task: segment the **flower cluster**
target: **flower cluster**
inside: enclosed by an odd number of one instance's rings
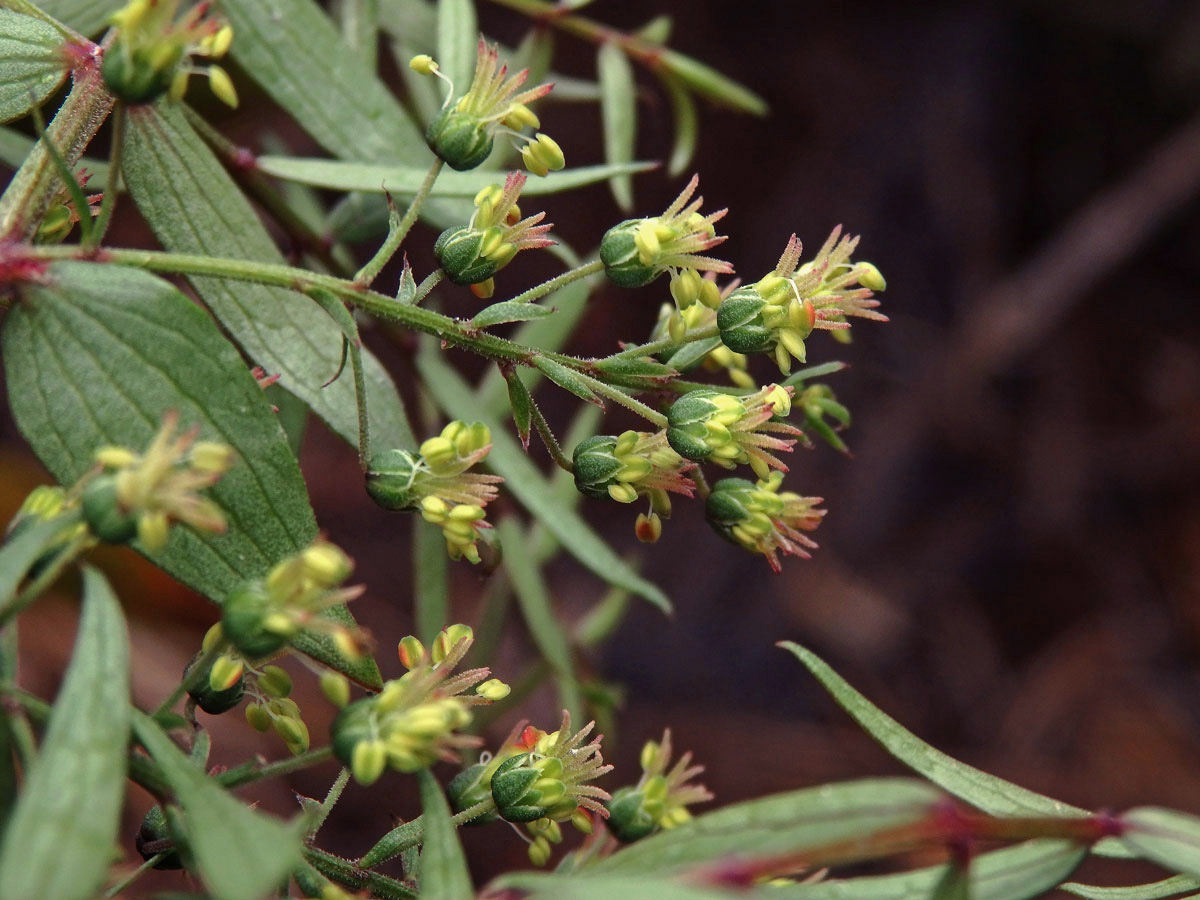
[[[782,373],[790,372],[792,357],[802,363],[806,360],[805,340],[814,329],[840,330],[850,328],[847,318],[854,316],[885,322],[887,317],[875,311],[880,302],[873,299],[875,291],[882,291],[886,284],[878,269],[870,263],[852,263],[850,258],[859,241],[857,237],[842,236],[840,226],[831,233],[813,261],[800,265],[801,243],[793,234],[773,271],[755,283],[739,288],[721,303],[717,319],[723,343],[731,350],[742,353],[772,352]]]
[[[339,713],[331,727],[333,753],[349,768],[357,781],[368,785],[379,779],[387,769],[411,773],[427,767],[438,759],[455,760],[457,749],[477,745],[477,739],[454,733],[471,722],[470,707],[500,699],[508,694],[508,686],[495,679],[488,679],[489,670],[483,667],[452,675],[474,641],[471,629],[464,625],[453,625],[440,632],[432,648],[427,649],[412,635],[399,642],[399,659],[409,670],[400,678],[387,682],[379,694],[348,704]]]
[[[682,456],[698,462],[708,461],[732,470],[737,463],[749,464],[760,478],[765,478],[772,467],[786,472],[787,467],[772,451],[789,451],[803,435],[798,429],[782,420],[790,412],[792,388],[772,384],[750,395],[736,396],[709,389],[698,389],[681,396],[669,409],[667,435],[670,445]]]
[[[474,199],[475,210],[468,225],[444,230],[435,243],[434,254],[449,280],[458,285],[470,285],[474,293],[482,299],[490,297],[494,291],[493,275],[509,263],[519,251],[550,246],[555,242],[544,236],[553,226],[538,224],[546,217],[543,211],[523,219],[516,202],[528,178],[518,172],[512,172],[507,177],[503,188],[494,184],[481,189]]]
[[[220,58],[229,50],[233,37],[232,27],[222,19],[210,17],[211,1],[198,3],[176,22],[180,0],[132,0],[110,18],[117,31],[115,38],[105,52],[101,73],[109,90],[120,99],[131,104],[149,103],[168,91],[173,99],[182,99],[190,74],[206,74],[214,94],[227,105],[235,108],[238,103],[236,91],[228,74],[219,66],[211,65],[201,70],[191,66],[190,57]]]
[[[391,449],[375,455],[371,460],[366,477],[367,491],[377,504],[392,510],[420,510],[424,519],[442,528],[449,555],[454,559],[465,558],[474,564],[480,561],[477,542],[486,538],[485,506],[497,496],[500,477],[467,471],[486,457],[491,447],[490,430],[481,423],[453,421],[444,428],[440,435],[424,441],[416,454],[402,449]]]
[[[498,47],[479,39],[473,80],[465,94],[456,98],[454,86],[440,71],[436,62],[427,55],[421,54],[410,61],[410,67],[423,74],[437,75],[448,83],[449,91],[440,112],[427,128],[426,141],[435,154],[453,168],[460,171],[473,169],[486,161],[493,148],[495,134],[502,131],[527,142],[521,154],[530,171],[541,176],[565,166],[562,150],[553,139],[539,132],[533,140],[518,133],[526,127],[539,128],[540,121],[527,105],[549,93],[554,85],[546,84],[516,93],[528,77],[528,69],[509,75],[507,65],[499,62]]]
[[[638,538],[649,543],[657,540],[662,528],[661,519],[671,515],[670,491],[691,498],[695,491],[695,484],[686,474],[697,467],[684,459],[668,444],[665,432],[647,433],[630,430],[618,436],[604,435],[593,436],[579,443],[573,452],[573,472],[576,486],[583,495],[598,498],[607,497],[622,503],[633,503],[640,497],[648,498],[650,507],[649,512],[639,514],[635,528]]]
[[[823,499],[815,497],[804,497],[792,492],[781,492],[782,473],[774,472],[756,484],[744,479],[734,478],[722,479],[715,484],[706,502],[706,517],[716,531],[730,541],[752,552],[763,554],[774,571],[780,571],[778,553],[808,558],[817,545],[805,532],[811,532],[819,526],[825,511],[815,508]]]
[[[647,285],[666,272],[672,272],[672,280],[682,282],[672,292],[683,307],[697,300],[712,302],[712,294],[699,279],[682,283],[688,271],[708,271],[727,274],[734,270],[728,262],[699,254],[725,241],[727,237],[715,235],[715,223],[726,215],[726,208],[705,216],[698,213],[704,198],[691,199],[698,186],[698,176],[694,176],[680,194],[660,216],[625,220],[607,231],[601,241],[600,256],[606,275],[617,287],[632,288]]]
[[[224,690],[242,673],[244,661],[263,658],[280,651],[302,628],[329,634],[339,651],[348,658],[356,658],[366,651],[366,637],[360,630],[348,628],[323,615],[327,610],[350,601],[362,593],[362,586],[339,587],[352,571],[353,563],[339,547],[319,539],[304,550],[277,563],[264,578],[248,580],[230,593],[223,604],[219,638],[232,646],[213,666],[211,684],[214,689]]]
[[[703,766],[691,766],[691,752],[684,753],[668,771],[672,749],[670,730],[666,729],[661,742],[648,741],[643,747],[640,760],[643,773],[638,783],[615,791],[606,806],[609,811],[607,826],[614,836],[624,842],[636,841],[660,829],[674,828],[691,818],[688,805],[709,801],[714,797],[703,785],[691,783],[692,779],[703,772]]]
[[[215,503],[197,492],[216,483],[232,465],[235,459],[233,450],[225,444],[208,441],[197,441],[198,425],[177,436],[178,414],[172,410],[164,416],[162,425],[146,450],[139,454],[125,447],[105,446],[96,451],[95,459],[101,471],[87,482],[82,495],[82,509],[85,520],[95,537],[110,543],[125,543],[137,536],[147,550],[154,552],[162,549],[167,542],[171,521],[179,521],[201,530],[219,532],[225,529],[225,518]]]

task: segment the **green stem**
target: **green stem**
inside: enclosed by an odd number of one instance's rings
[[[357,861],[358,866],[365,869],[377,866],[420,844],[423,838],[423,817],[419,817],[396,827],[382,837],[370,851]],[[489,797],[484,800],[452,816],[451,823],[456,827],[494,809],[495,801]]]
[[[357,889],[367,889],[372,897],[384,898],[382,900],[416,900],[417,894],[412,888],[400,881],[361,868],[351,861],[315,847],[306,847],[303,852],[306,860],[322,875],[335,882]]]
[[[667,416],[637,400],[621,389],[612,386],[601,380],[584,373],[578,373],[596,393],[611,399],[646,419],[660,428],[666,427],[668,423]]]
[[[111,900],[116,897],[161,861],[168,855],[168,851],[162,851],[145,860],[142,865],[127,876],[116,883],[101,895],[101,900]]]
[[[109,177],[106,185],[98,214],[92,224],[91,241],[84,244],[87,249],[93,248],[102,242],[112,215],[120,188],[126,115],[124,104],[118,100],[114,106],[112,113],[112,138],[109,162]],[[77,211],[80,217],[91,214],[87,207]]]
[[[517,303],[529,303],[548,295],[573,282],[603,270],[603,263],[598,259],[580,265],[534,287],[529,289],[513,298],[508,302]]]
[[[418,216],[421,208],[443,167],[444,161],[438,157],[431,166],[417,192],[401,220],[391,229],[383,245],[370,261],[359,270],[354,279],[355,284],[362,287],[368,287],[399,248]]]
[[[532,349],[503,338],[470,329],[466,323],[424,308],[397,303],[394,298],[358,287],[346,280],[290,266],[199,255],[124,249],[101,249],[90,255],[78,246],[38,246],[26,248],[29,258],[50,260],[67,259],[107,262],[165,273],[207,276],[272,285],[305,293],[314,288],[323,288],[369,314],[436,337],[445,342],[474,352],[491,359],[503,359],[529,365],[534,357],[540,355],[574,368],[587,366],[584,361],[568,355]]]
[[[669,337],[656,341],[632,347],[612,355],[609,359],[626,358],[639,358],[671,350],[686,344],[719,336],[719,328],[715,323],[705,328],[687,332],[679,342]]]
[[[266,764],[248,763],[217,775],[216,780],[226,788],[233,788],[258,781],[293,773],[325,762],[333,758],[332,746],[325,746],[290,758]]]
[[[350,772],[349,768],[343,767],[330,788],[325,799],[321,804],[317,815],[307,833],[307,840],[312,841],[338,801],[349,780]]]
[[[416,288],[412,301],[412,305],[419,305],[424,298],[429,294],[436,285],[442,281],[445,276],[444,270],[439,267],[429,274]]]

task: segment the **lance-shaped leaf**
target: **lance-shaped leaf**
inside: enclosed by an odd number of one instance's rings
[[[524,383],[520,378],[515,367],[510,367],[503,370],[503,376],[508,387],[509,401],[518,435],[524,449],[528,450],[529,445],[532,414],[534,402]]]
[[[131,195],[163,246],[168,250],[281,264],[285,261],[247,200],[180,112],[165,104],[130,110],[124,171]],[[303,401],[350,445],[357,445],[358,425],[353,381],[346,377],[324,386],[339,368],[342,346],[342,330],[310,299],[292,291],[260,285],[197,277],[190,279],[202,299],[245,353],[270,374],[280,374],[280,385]],[[378,360],[365,350],[362,354],[373,438],[382,447],[412,447],[416,443],[394,383]]]
[[[450,808],[439,784],[429,770],[425,769],[419,773],[423,814],[424,834],[420,859],[420,897],[424,900],[460,900],[471,897],[474,893],[465,855],[452,821]]]
[[[430,393],[441,408],[454,418],[466,421],[482,421],[491,429],[493,447],[488,459],[489,465],[506,479],[503,489],[513,495],[560,541],[566,550],[597,575],[609,583],[623,587],[653,603],[665,612],[671,612],[670,602],[660,589],[640,576],[606,544],[572,508],[559,500],[547,480],[530,460],[519,444],[479,400],[469,385],[435,352],[424,352],[418,356],[418,368]]]
[[[184,426],[199,425],[202,438],[225,442],[235,450],[237,463],[208,493],[225,513],[229,525],[222,535],[175,526],[166,547],[152,559],[177,577],[218,602],[246,579],[264,574],[277,560],[310,544],[317,530],[299,468],[268,402],[239,355],[204,312],[170,284],[144,271],[103,264],[64,262],[50,266],[46,283],[28,286],[4,323],[3,355],[11,405],[18,426],[52,474],[64,484],[72,484],[93,465],[93,452],[105,443],[144,449],[168,410],[177,411]],[[304,632],[295,641],[297,648],[368,686],[379,686],[380,677],[372,659],[354,663],[343,659],[328,636]],[[332,613],[343,622],[353,622],[343,608]]]
[[[1121,819],[1125,829],[1121,840],[1141,855],[1179,873],[1200,877],[1200,818],[1177,811],[1154,807],[1141,807],[1122,814]]]
[[[15,593],[26,575],[46,550],[50,549],[60,537],[64,527],[63,520],[56,519],[46,520],[36,519],[25,524],[0,545],[0,605],[6,604]]]
[[[1046,839],[1026,842],[1016,846],[983,854],[972,861],[966,879],[970,900],[1026,900],[1040,896],[1058,885],[1072,873],[1087,855],[1086,847],[1074,841]],[[848,878],[832,878],[816,883],[782,887],[772,896],[780,900],[914,900],[928,898],[938,885],[944,883],[948,866],[942,865],[891,875]]]
[[[395,165],[384,165],[311,158],[264,155],[257,159],[258,170],[288,180],[334,190],[379,193],[387,192],[397,196],[411,196],[416,194],[427,172],[427,168]],[[618,165],[584,166],[551,173],[543,178],[530,179],[522,191],[523,198],[558,193],[590,185],[618,175],[633,174],[653,169],[658,164],[651,162],[630,162]],[[495,172],[473,170],[465,172],[442,171],[429,194],[433,197],[450,198],[473,198],[483,187],[503,181],[503,177]]]
[[[128,636],[120,606],[103,576],[91,568],[84,570],[84,603],[75,647],[36,762],[31,769],[0,848],[0,895],[7,900],[88,900],[97,894],[111,861],[124,793],[130,725]]]
[[[668,94],[672,108],[674,132],[672,148],[668,161],[667,170],[670,176],[677,177],[687,170],[695,153],[699,136],[699,121],[696,106],[691,94],[676,76],[662,71],[661,76],[662,83]]]
[[[719,336],[702,340],[692,341],[682,346],[667,358],[672,367],[682,372],[687,370],[701,362],[710,352],[718,348],[722,343]]]
[[[480,37],[475,9],[472,0],[437,0],[437,61],[442,72],[451,79],[459,94],[465,92],[470,83],[475,67],[477,42]]]
[[[259,900],[275,889],[301,861],[303,823],[286,824],[253,810],[206,775],[174,744],[153,719],[140,712],[134,712],[133,725],[136,737],[158,764],[182,812],[182,829],[186,834],[187,851],[211,895],[227,900]]]
[[[509,301],[503,301],[487,307],[471,319],[469,323],[471,327],[481,329],[501,324],[522,321],[527,321],[548,316],[554,312],[553,308],[540,306],[533,303],[520,303]]]
[[[625,53],[616,42],[608,42],[601,45],[597,58],[598,78],[601,90],[601,107],[606,160],[611,166],[632,162],[635,147],[637,120],[635,98],[636,86],[632,67]],[[628,174],[614,176],[609,182],[616,204],[625,212],[631,211],[633,205],[632,180]]]
[[[716,104],[730,107],[739,111],[761,116],[768,112],[768,106],[765,100],[739,83],[721,74],[711,67],[688,56],[665,48],[658,57],[657,61],[660,68],[678,79],[686,88]]]
[[[671,880],[649,876],[580,876],[532,872],[521,872],[499,878],[489,887],[496,892],[505,889],[518,891],[523,900],[612,900],[618,898],[665,900],[771,900],[778,895],[774,886],[769,893],[759,892],[748,894],[743,890],[727,889],[680,880]]]
[[[62,84],[70,68],[62,34],[54,27],[41,19],[0,8],[0,124],[19,117],[42,102]]]
[[[336,27],[313,0],[222,0],[221,11],[230,21],[236,34],[230,52],[236,62],[324,148],[339,157],[369,161],[432,159],[420,132],[399,103],[365,63],[354,54],[347,52]]]
[[[590,866],[589,870],[608,874],[663,873],[713,863],[730,856],[747,859],[795,854],[820,847],[862,840],[864,858],[870,858],[868,836],[925,821],[945,798],[941,792],[924,782],[911,779],[895,778],[845,782],[780,794],[730,806],[695,817],[679,826],[651,835]]]
[[[1126,886],[1101,886],[1071,882],[1060,885],[1061,890],[1089,900],[1157,900],[1200,889],[1200,878],[1188,875],[1178,875],[1151,883]]]
[[[580,373],[545,356],[536,356],[533,361],[533,365],[552,382],[588,402],[603,407],[603,403]]]

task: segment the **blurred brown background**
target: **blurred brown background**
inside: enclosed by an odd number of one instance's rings
[[[774,113],[763,121],[705,109],[697,169],[708,208],[730,205],[724,256],[752,280],[770,269],[792,230],[814,249],[836,222],[863,236],[860,254],[886,273],[888,326],[860,325],[849,348],[817,335],[809,361],[843,358],[853,367],[829,380],[855,415],[849,460],[824,447],[795,455],[788,487],[827,498],[814,561],[787,560],[782,575],[712,535],[697,504],[680,503],[659,545],[636,552],[628,510],[591,502],[584,510],[621,548],[633,550],[678,606],[673,620],[637,604],[614,642],[583,665],[625,692],[619,727],[607,756],[633,774],[640,743],[670,725],[679,746],[694,749],[720,802],[836,779],[901,771],[848,721],[791,657],[771,645],[785,637],[811,646],[868,696],[924,738],[979,767],[1081,806],[1117,808],[1150,801],[1200,813],[1200,502],[1200,214],[1200,3],[1036,2],[998,4],[661,3],[606,1],[584,12],[627,28],[660,11],[676,17],[672,42],[764,94]],[[407,521],[375,510],[360,492],[353,452],[313,426],[301,459],[321,526],[355,555],[369,591],[355,611],[380,639],[385,675],[400,671],[388,649],[410,628]],[[211,606],[140,567],[123,573],[137,649],[138,700],[149,704],[165,693],[213,615]],[[667,291],[662,284],[636,293],[605,289],[594,295],[577,351],[600,354],[647,332]],[[416,815],[409,787],[393,777],[370,791],[351,788],[325,839],[331,849],[358,855],[395,815]],[[31,687],[52,692],[72,628],[70,600],[43,602],[22,635]],[[603,188],[544,203],[564,240],[586,249],[621,215]],[[576,165],[602,156],[594,108],[554,106],[542,118]],[[42,476],[7,419],[2,424],[0,514],[6,515]],[[645,92],[639,156],[662,158],[670,144],[670,113],[654,80],[640,73]],[[603,593],[601,584],[566,560],[550,569],[565,615],[579,615]],[[498,825],[469,836],[483,874],[524,859],[520,842]],[[283,752],[277,743],[232,726],[218,763]],[[638,210],[659,211],[680,187],[655,174],[637,179]],[[481,585],[462,564],[453,569],[457,617],[475,618]],[[250,143],[265,102],[246,87],[247,103],[221,127]],[[592,48],[562,37],[558,65],[572,75],[594,76]],[[518,629],[506,638],[497,674],[511,678],[531,651]],[[481,2],[484,28],[511,41],[521,30]],[[333,768],[296,777],[297,790],[322,793]],[[554,425],[566,425],[574,400],[559,394],[547,403]],[[553,716],[552,695],[535,696],[527,711],[542,723]],[[117,241],[146,240],[126,207]],[[291,804],[283,785],[260,796],[280,813]],[[316,152],[279,119],[296,152]],[[512,266],[501,292],[536,267]],[[318,743],[323,706],[314,699],[311,726]],[[451,311],[474,301],[443,291]],[[368,339],[385,354],[398,355],[377,333]],[[611,431],[631,424],[614,413]]]

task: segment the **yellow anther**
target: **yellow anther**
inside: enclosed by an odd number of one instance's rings
[[[430,56],[426,54],[418,54],[409,61],[409,67],[413,70],[424,75],[430,75],[437,71],[439,67],[435,60]]]

